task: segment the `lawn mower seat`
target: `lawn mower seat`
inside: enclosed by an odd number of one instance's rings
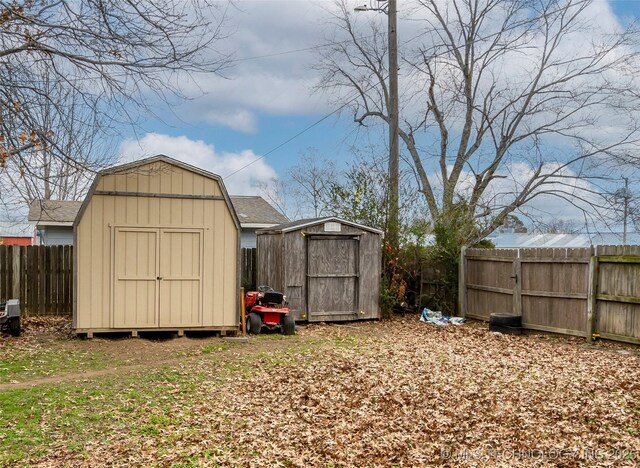
[[[265,304],[282,304],[283,302],[283,295],[282,293],[271,290],[271,291],[264,292],[264,297],[263,297],[261,302]]]

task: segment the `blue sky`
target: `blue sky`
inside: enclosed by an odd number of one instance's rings
[[[214,77],[197,77],[198,85],[206,93],[173,108],[178,120],[160,107],[157,112],[165,118],[148,120],[137,134],[140,145],[132,135],[126,135],[120,147],[125,157],[136,157],[159,152],[184,159],[225,176],[245,163],[265,154],[330,113],[333,109],[327,97],[311,90],[318,79],[318,72],[312,68],[316,57],[311,50],[255,59],[251,57],[282,53],[316,46],[324,41],[331,29],[326,27],[327,9],[332,4],[328,1],[289,1],[253,0],[239,2],[239,9],[233,13],[230,22],[233,33],[224,47],[234,51],[236,61],[225,79]],[[299,161],[299,155],[310,147],[316,148],[326,157],[340,163],[352,158],[349,148],[358,135],[379,143],[384,149],[383,128],[369,132],[357,129],[349,114],[332,116],[265,157],[260,162],[227,180],[230,193],[255,193],[254,181],[248,174],[258,174],[258,179],[265,180],[274,176],[285,177],[288,169]],[[620,20],[640,18],[640,0],[613,0],[608,3]],[[399,42],[410,35],[417,25],[405,21],[400,7]]]
[[[151,132],[172,137],[184,137],[211,145],[217,153],[237,153],[248,150],[258,155],[263,155],[310,126],[314,127],[264,158],[264,162],[280,176],[297,163],[300,154],[312,146],[328,158],[340,162],[351,158],[349,148],[359,130],[353,123],[349,115],[333,115],[320,123],[315,123],[334,110],[324,97],[311,90],[319,75],[312,68],[315,57],[312,51],[288,52],[316,46],[324,41],[327,33],[322,20],[327,17],[326,8],[332,4],[327,1],[306,2],[261,0],[239,2],[240,11],[235,12],[230,22],[236,30],[229,41],[229,50],[234,50],[234,58],[238,60],[226,73],[228,79],[210,78],[214,83],[202,86],[207,94],[173,107],[176,118],[158,108],[157,113],[163,116],[162,120],[150,119],[137,132],[136,137],[143,140],[146,133]],[[158,149],[153,143],[138,151],[132,144],[130,135],[123,148],[144,155],[149,148]],[[283,53],[281,56],[244,60],[251,57]],[[255,103],[247,102],[246,92],[254,97],[259,93]],[[251,114],[249,119],[238,118],[234,124],[234,115]],[[227,119],[210,116],[217,113],[230,114]],[[226,171],[214,168],[224,177]],[[234,188],[230,180],[230,192]]]
[[[614,0],[610,2],[615,13],[621,16],[628,16],[636,18],[640,16],[640,2],[637,0]]]

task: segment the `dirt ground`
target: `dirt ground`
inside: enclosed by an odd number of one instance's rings
[[[513,336],[491,334],[480,322],[443,328],[420,323],[415,316],[392,321],[299,327],[296,337],[270,335],[253,338],[247,343],[234,343],[210,336],[194,338],[100,338],[84,341],[73,338],[66,322],[27,324],[26,334],[18,339],[3,337],[0,341],[4,378],[0,384],[0,462],[4,464],[60,465],[217,466],[636,466],[640,461],[640,349],[601,341],[589,347],[582,339],[540,334]],[[14,365],[22,354],[34,357]]]

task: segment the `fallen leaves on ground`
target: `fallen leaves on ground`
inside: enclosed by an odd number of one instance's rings
[[[0,338],[0,349],[10,347],[18,346],[35,341],[42,341],[43,337],[46,339],[72,339],[74,336],[71,326],[71,320],[69,316],[23,316],[21,319],[21,335],[18,337],[13,337],[8,334],[3,332]]]
[[[83,445],[82,450],[72,449],[62,436],[46,456],[30,460],[45,466],[66,462],[75,465],[164,465],[181,464],[239,466],[422,466],[426,465],[509,466],[528,465],[571,466],[635,466],[640,458],[640,356],[634,348],[628,355],[582,345],[579,341],[535,336],[492,335],[482,325],[440,328],[410,320],[363,324],[351,327],[311,326],[301,330],[301,340],[312,344],[258,353],[238,353],[230,369],[222,375],[214,354],[174,369],[179,376],[163,383],[166,394],[176,398],[170,405],[151,405],[145,420],[150,424],[148,431],[114,427]],[[182,387],[181,380],[192,383]]]

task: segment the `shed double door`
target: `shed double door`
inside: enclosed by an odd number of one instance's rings
[[[202,230],[195,229],[115,228],[114,245],[114,296],[112,318],[114,328],[153,328],[197,326],[202,324]]]
[[[309,236],[307,247],[307,304],[309,321],[316,321],[338,319],[345,315],[352,315],[358,313],[359,263],[359,238],[350,236]]]

